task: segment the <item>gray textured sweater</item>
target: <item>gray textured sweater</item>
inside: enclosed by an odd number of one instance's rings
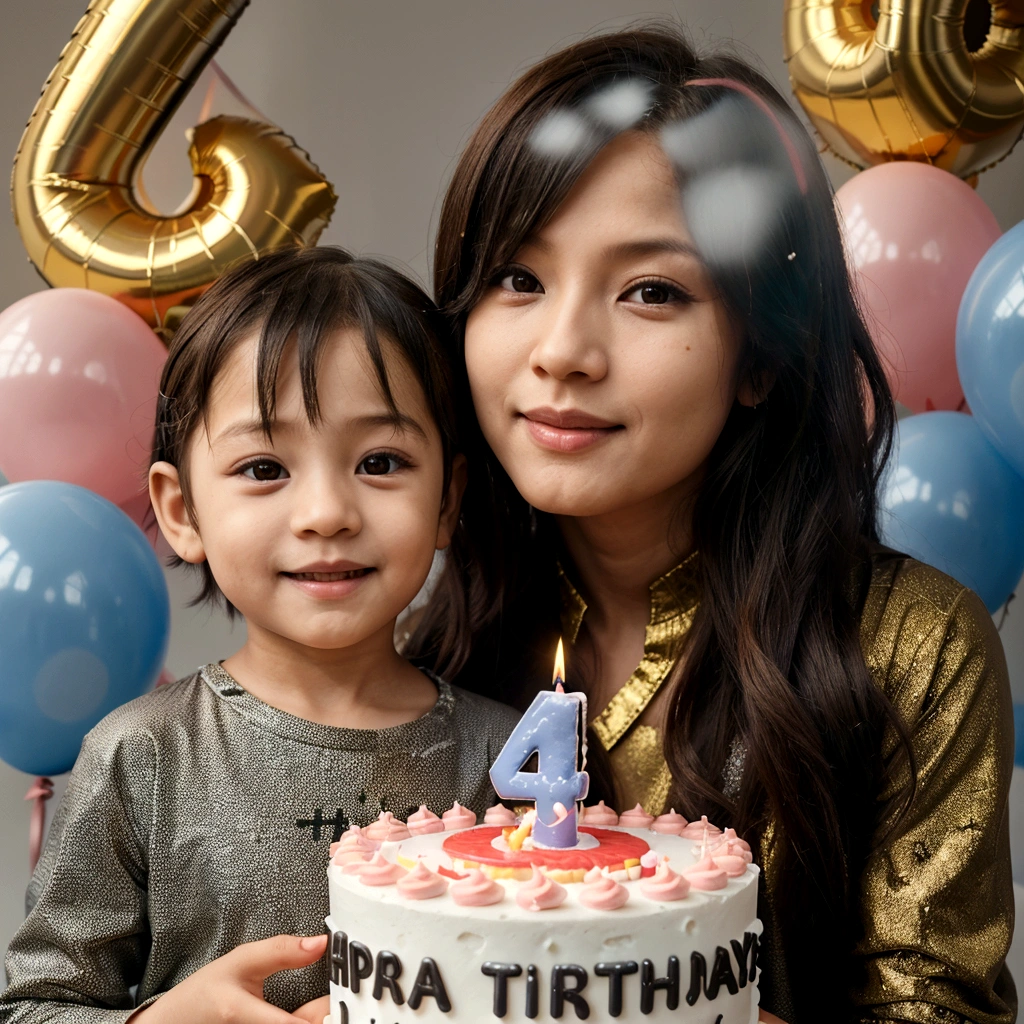
[[[439,814],[455,800],[481,814],[494,799],[487,771],[519,716],[513,710],[440,681],[438,702],[428,714],[413,722],[378,731],[331,727],[302,720],[258,701],[217,664],[117,709],[87,736],[28,891],[29,913],[7,953],[8,987],[0,998],[1,1024],[113,1024],[126,1020],[135,1008],[241,943],[281,933],[321,934],[328,909],[327,866],[329,846],[350,823],[368,825],[384,808],[402,817],[422,803]],[[268,999],[288,1011],[328,991],[324,962],[270,977],[265,988]]]

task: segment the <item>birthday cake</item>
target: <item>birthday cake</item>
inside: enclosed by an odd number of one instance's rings
[[[519,815],[499,803],[477,824],[476,815],[457,804],[439,816],[423,806],[404,822],[385,812],[366,828],[353,827],[332,847],[329,877],[330,1024],[393,1024],[580,1019],[602,1022],[620,1019],[725,1024],[753,1024],[757,1021],[760,923],[757,917],[758,870],[748,845],[729,828],[722,832],[705,818],[690,823],[673,811],[654,818],[639,806],[620,815],[602,803],[583,808],[588,786],[585,764],[585,698],[558,688],[538,695],[491,768],[492,784],[502,799],[536,804]],[[534,754],[538,771],[522,770]]]

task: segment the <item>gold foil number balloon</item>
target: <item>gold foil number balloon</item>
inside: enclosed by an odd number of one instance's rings
[[[991,0],[992,20],[984,46],[972,54],[963,38],[967,0],[847,0],[786,0],[784,41],[793,90],[827,146],[839,157],[861,168],[896,159],[926,161],[966,179],[1007,156],[1024,129],[1024,0]]]
[[[332,187],[290,137],[272,125],[235,117],[217,117],[194,128],[189,155],[198,186],[196,200],[185,214],[163,217],[147,212],[133,192],[133,181],[145,156],[247,4],[249,0],[92,0],[47,82],[25,130],[14,164],[11,189],[15,219],[30,258],[49,284],[94,289],[125,302],[167,338],[179,315],[231,262],[286,245],[313,244],[329,220],[336,201]]]

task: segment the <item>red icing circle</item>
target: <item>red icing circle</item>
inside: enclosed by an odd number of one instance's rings
[[[571,871],[596,867],[619,867],[627,860],[639,860],[650,848],[646,841],[629,833],[589,826],[580,826],[579,831],[598,839],[599,845],[589,849],[537,849],[517,851],[500,851],[490,844],[503,833],[502,827],[479,826],[453,833],[444,839],[443,850],[454,859],[507,868],[528,868],[535,865],[556,870]]]

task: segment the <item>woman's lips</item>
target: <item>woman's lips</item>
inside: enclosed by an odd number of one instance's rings
[[[520,414],[532,439],[541,447],[549,450],[567,453],[578,452],[591,446],[623,428],[619,425],[576,409],[559,410],[546,407],[528,411]]]

